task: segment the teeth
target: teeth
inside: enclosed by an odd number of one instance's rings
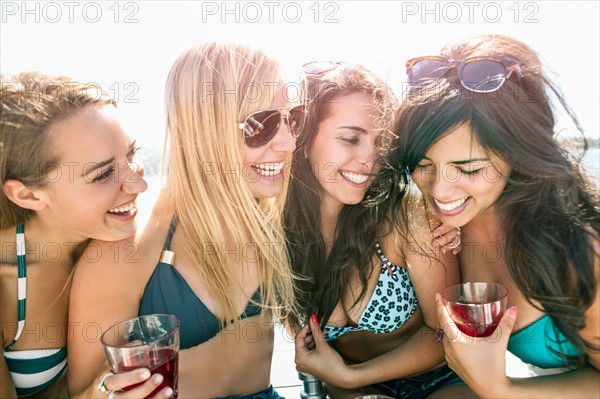
[[[284,163],[282,162],[280,163],[271,163],[267,164],[267,163],[254,164],[253,166],[258,173],[259,174],[263,176],[274,176],[279,174],[283,168],[284,167]]]
[[[352,172],[342,171],[339,172],[347,179],[357,184],[361,184],[367,181],[368,179],[368,175],[360,174]]]
[[[136,206],[134,202],[131,202],[123,206],[115,208],[109,210],[110,213],[126,213],[136,209]]]
[[[451,211],[457,208],[463,204],[466,200],[467,198],[460,199],[449,203],[441,203],[437,200],[434,197],[434,201],[437,206],[441,209],[445,211]]]

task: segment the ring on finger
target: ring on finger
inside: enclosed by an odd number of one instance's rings
[[[456,236],[453,241],[446,246],[449,249],[454,249],[460,246],[461,242],[461,238],[460,234]]]
[[[436,341],[438,342],[442,342],[444,338],[444,331],[441,329],[436,329]]]
[[[124,392],[122,389],[116,389],[118,390],[113,390],[109,392],[108,399],[115,399],[117,393]]]
[[[105,383],[106,378],[113,375],[113,373],[107,372],[101,378],[98,384],[97,389],[102,393],[106,393],[104,394],[111,392],[106,386]]]

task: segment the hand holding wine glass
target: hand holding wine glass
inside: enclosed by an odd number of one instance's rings
[[[497,326],[496,334],[492,337],[479,338],[470,336],[460,330],[457,323],[453,320],[442,296],[439,292],[435,297],[438,316],[441,327],[441,341],[444,347],[446,360],[448,364],[474,392],[486,392],[492,389],[500,393],[504,387],[497,386],[510,383],[505,377],[506,361],[506,352],[509,338],[516,321],[519,310],[515,307],[511,307],[505,311]]]
[[[495,330],[505,311],[508,293],[507,288],[499,284],[483,282],[466,282],[468,283],[459,284],[448,287],[443,291],[442,296],[445,305],[451,317],[460,331],[472,337],[489,337]]]
[[[171,391],[171,398],[176,399],[178,394],[177,387],[177,378],[179,342],[179,320],[173,315],[145,315],[116,324],[104,332],[101,339],[107,359],[113,373],[119,374],[142,368],[148,369],[150,373],[162,376],[162,380],[159,384],[146,398],[151,398],[158,394],[164,387]],[[140,383],[111,391],[109,397],[114,397],[117,391],[128,391],[136,388],[142,384]],[[100,386],[105,385],[102,380]]]

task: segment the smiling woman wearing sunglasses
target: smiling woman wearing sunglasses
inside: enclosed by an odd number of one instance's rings
[[[174,314],[180,319],[179,398],[237,397],[269,399],[280,397],[269,384],[273,339],[273,313],[275,308],[282,318],[294,306],[292,276],[285,250],[280,220],[281,201],[272,198],[284,192],[284,172],[303,122],[303,109],[290,104],[278,63],[261,52],[237,45],[219,45],[211,43],[186,51],[173,65],[166,84],[167,123],[169,144],[166,182],[144,231],[134,240],[123,241],[113,248],[98,242],[101,258],[79,263],[73,284],[70,320],[78,326],[94,325],[103,331],[117,322],[145,314],[159,313]],[[83,331],[75,329],[68,349],[73,372],[69,376],[70,392],[83,397],[107,397],[99,391],[111,391],[110,398],[143,397],[151,392],[141,386],[124,393],[118,390],[151,377],[145,369],[103,378],[105,358],[100,341],[87,339]],[[159,397],[169,397],[173,393],[162,390]],[[221,90],[203,91],[210,85]]]
[[[576,157],[569,156],[556,140],[555,114],[549,96],[556,96],[579,129],[577,121],[557,90],[548,79],[536,54],[523,43],[506,36],[484,36],[446,47],[440,56],[421,57],[407,62],[409,82],[413,85],[399,111],[397,122],[398,147],[390,161],[406,180],[412,180],[423,193],[426,205],[448,226],[462,227],[464,247],[459,260],[463,281],[482,281],[499,283],[509,288],[508,309],[492,339],[461,336],[437,295],[438,313],[446,337],[443,341],[448,363],[478,396],[510,398],[556,397],[597,397],[600,393],[600,294],[598,288],[600,274],[599,245],[600,223],[597,189],[582,170]],[[527,363],[533,378],[513,379],[505,375],[505,349]]]

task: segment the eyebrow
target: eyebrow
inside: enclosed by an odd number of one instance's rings
[[[82,178],[97,170],[105,166],[114,162],[116,157],[112,157],[112,158],[102,161],[98,163],[94,163],[93,166],[88,167],[90,168],[85,168],[82,174]]]
[[[90,166],[89,168],[85,168],[85,169],[82,174],[82,178],[97,170],[105,166],[114,162],[115,161],[115,157],[110,157],[112,158],[94,164],[94,166]],[[136,142],[138,140],[134,140],[129,146],[128,152],[135,148]]]
[[[356,131],[365,134],[369,133],[368,132],[367,130],[361,127],[355,126],[341,126],[337,128],[337,130],[346,129]]]
[[[455,161],[447,162],[450,164],[463,165],[475,162],[486,161],[486,162],[491,160],[488,158],[475,158],[473,159],[457,161]],[[431,159],[426,156],[422,157],[432,162],[433,162]]]

